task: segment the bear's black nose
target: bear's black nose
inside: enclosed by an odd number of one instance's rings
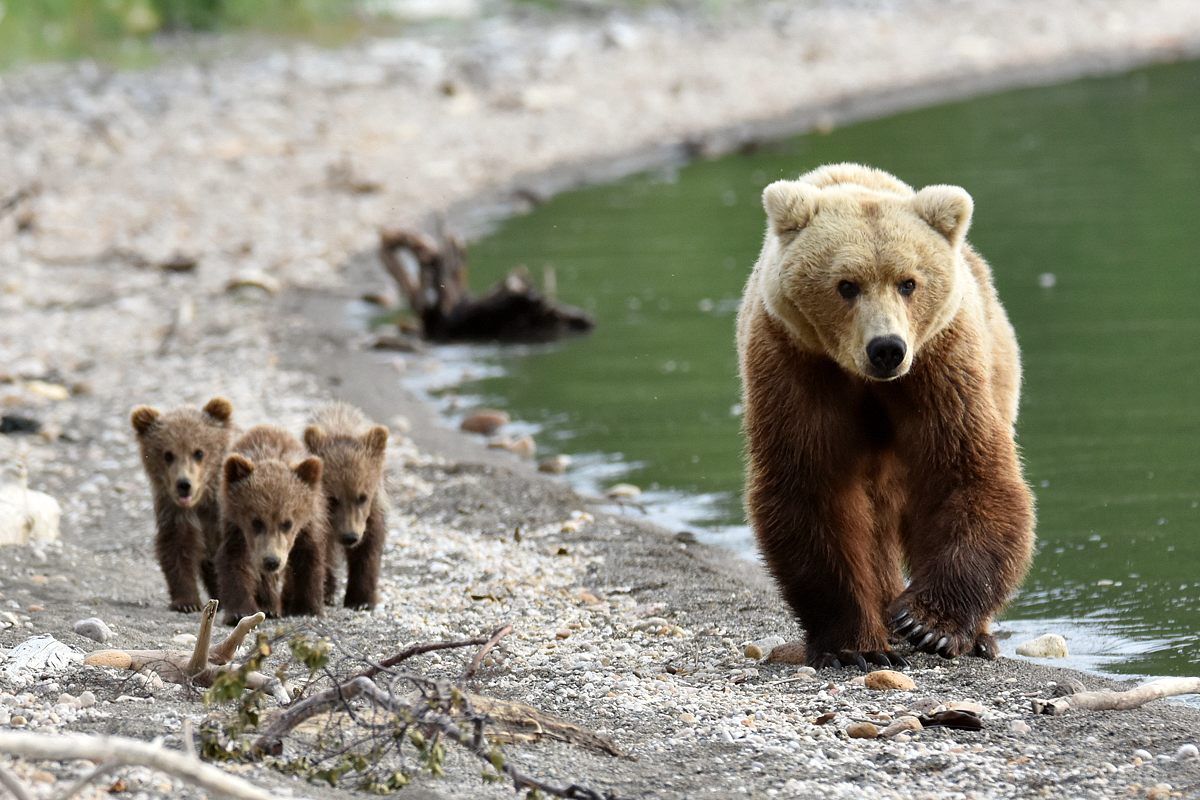
[[[187,497],[191,492],[191,482],[187,479],[183,478],[178,480],[177,481],[176,486],[179,497]]]
[[[880,374],[891,375],[902,362],[906,354],[906,346],[904,340],[896,335],[888,335],[875,338],[868,343],[866,350],[870,363]]]
[[[352,546],[358,543],[360,537],[358,534],[352,531],[346,531],[342,533],[341,538],[342,543],[347,546]]]
[[[273,572],[279,568],[281,562],[277,556],[267,556],[263,558],[263,566],[266,571]]]

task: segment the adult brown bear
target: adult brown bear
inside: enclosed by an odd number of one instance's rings
[[[994,291],[989,267],[964,240],[974,207],[969,195],[959,187],[931,186],[918,192],[888,173],[854,164],[824,166],[793,181],[778,181],[763,190],[768,223],[764,246],[744,292],[737,333],[748,461],[746,500],[748,515],[768,567],[806,632],[805,661],[814,667],[906,663],[889,647],[889,637],[906,639],[919,650],[951,657],[966,653],[994,659],[998,649],[988,624],[1028,569],[1033,540],[1033,506],[1013,440],[1021,372],[1015,335]]]

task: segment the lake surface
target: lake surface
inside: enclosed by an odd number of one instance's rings
[[[887,169],[918,188],[935,182],[962,185],[974,196],[976,209],[970,240],[989,261],[1022,347],[1026,380],[1018,429],[1028,480],[1037,494],[1039,550],[1032,571],[1001,625],[1014,642],[1049,630],[1067,634],[1077,667],[1150,675],[1197,674],[1200,652],[1200,64],[1188,63],[1004,94],[908,113],[557,197],[526,216],[515,218],[469,250],[473,285],[480,291],[517,264],[556,271],[559,297],[594,312],[599,328],[589,337],[541,348],[465,348],[480,377],[456,389],[468,404],[502,406],[536,435],[540,452],[573,455],[572,480],[596,492],[616,480],[639,484],[657,519],[756,557],[741,511],[742,461],[733,325],[738,299],[762,241],[761,188],[828,162],[857,161]]]

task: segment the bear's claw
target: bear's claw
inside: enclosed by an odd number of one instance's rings
[[[856,666],[865,673],[871,671],[871,664],[885,668],[905,668],[909,666],[908,661],[898,654],[891,651],[841,651],[836,653],[830,652],[823,652],[815,653],[808,661],[808,665],[818,669],[830,668],[838,669]]]

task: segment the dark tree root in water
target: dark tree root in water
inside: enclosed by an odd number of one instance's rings
[[[418,234],[405,231],[386,231],[381,234],[380,254],[383,264],[403,292],[412,311],[420,320],[423,337],[434,342],[546,342],[589,331],[595,326],[594,320],[582,309],[555,301],[551,285],[544,294],[534,287],[525,268],[519,266],[480,298],[474,298],[469,291],[464,247],[452,237],[442,235],[440,246]]]

